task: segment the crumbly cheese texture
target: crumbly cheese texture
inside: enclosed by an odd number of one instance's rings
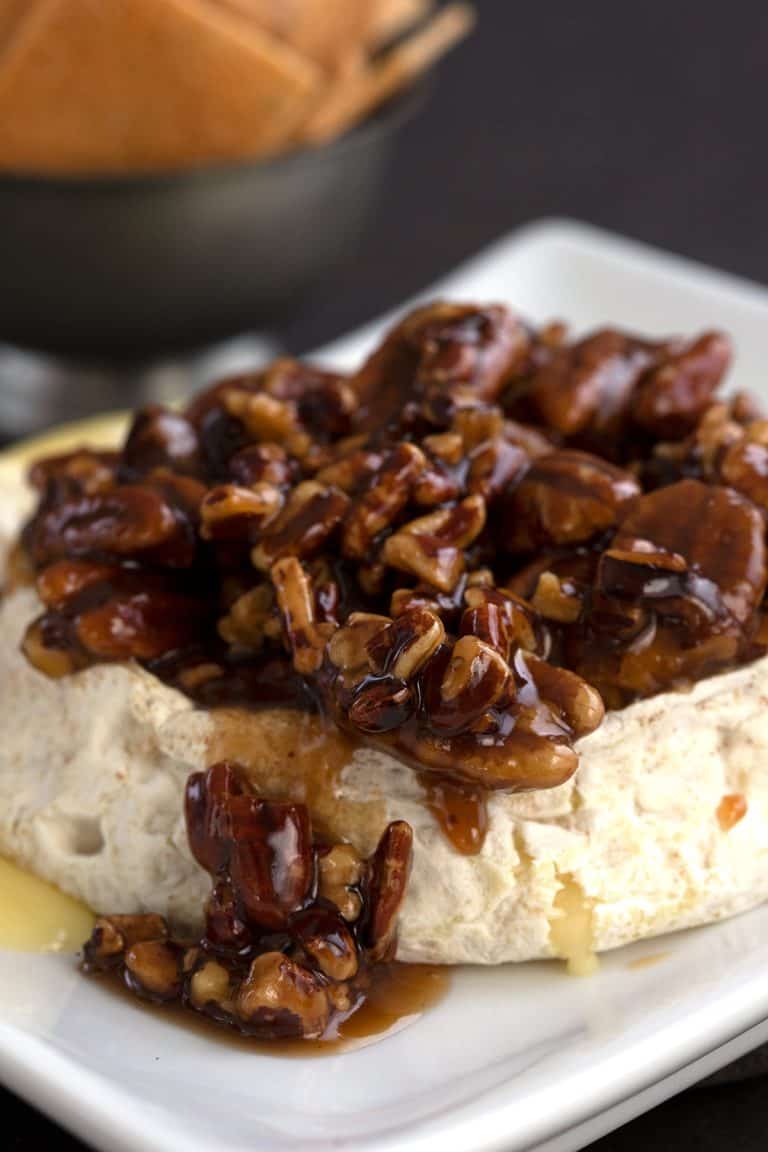
[[[369,852],[388,819],[406,818],[415,832],[414,865],[400,924],[398,957],[410,961],[496,964],[565,954],[563,918],[571,917],[579,939],[571,950],[606,950],[642,938],[724,918],[754,906],[768,897],[768,660],[699,683],[688,693],[665,694],[608,715],[600,728],[579,744],[580,766],[574,779],[556,789],[489,798],[489,833],[478,856],[462,856],[453,849],[425,805],[416,774],[381,751],[356,750],[337,782],[342,796],[366,806],[371,818],[358,822],[352,837]],[[216,714],[197,710],[190,701],[132,664],[98,666],[59,681],[48,680],[27,665],[18,648],[26,623],[41,610],[33,589],[22,589],[0,602],[0,852],[85,901],[97,912],[156,911],[185,926],[199,922],[209,881],[190,856],[182,816],[183,787],[189,772],[204,767]],[[22,488],[0,483],[0,537],[14,532],[26,499]],[[716,813],[723,797],[737,794],[747,801],[746,815],[730,829],[723,829]]]

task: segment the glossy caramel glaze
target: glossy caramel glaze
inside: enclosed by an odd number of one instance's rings
[[[352,1052],[378,1042],[414,1023],[443,1000],[451,987],[451,972],[444,967],[392,963],[376,967],[372,972],[371,986],[366,1001],[348,1018],[335,1022],[328,1035],[318,1040],[297,1039],[261,1041],[238,1031],[217,1026],[208,1018],[191,1013],[178,1005],[158,1005],[139,999],[119,980],[107,975],[97,977],[101,986],[125,999],[133,1007],[170,1021],[208,1042],[235,1048],[239,1051],[291,1059],[324,1058]]]
[[[457,852],[467,856],[476,855],[481,851],[487,831],[488,818],[487,807],[487,793],[482,789],[461,785],[449,779],[421,772],[420,779],[424,792],[426,805],[437,821],[442,831]]]

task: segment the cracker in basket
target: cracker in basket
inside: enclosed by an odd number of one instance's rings
[[[320,144],[342,133],[394,96],[469,33],[474,23],[474,10],[467,4],[457,3],[440,10],[429,23],[374,62],[369,68],[352,77],[344,84],[333,86],[300,132],[303,142]]]
[[[0,0],[0,55],[9,47],[13,38],[20,30],[22,23],[22,19],[36,6],[28,0]]]
[[[216,4],[235,10],[289,44],[298,52],[330,71],[337,71],[338,64],[366,44],[376,0],[212,0]]]
[[[0,70],[0,168],[40,171],[117,171],[168,168],[268,154],[285,145],[306,116],[321,82],[318,68],[257,26],[204,0],[40,0],[33,17],[9,45]]]
[[[395,38],[417,23],[425,19],[435,5],[434,0],[374,0],[369,36],[370,40],[373,44],[385,43]]]

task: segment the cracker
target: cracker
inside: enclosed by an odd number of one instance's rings
[[[375,4],[381,0],[212,0],[216,4],[230,8],[245,16],[288,43],[298,52],[330,71],[336,71],[339,61],[367,42]]]
[[[288,142],[314,102],[321,80],[320,71],[290,48],[253,25],[202,0],[41,0],[34,18],[11,43],[0,68],[0,168],[41,171],[98,171],[155,170],[273,153]]]
[[[0,55],[9,43],[21,22],[22,18],[28,11],[30,6],[27,0],[0,0]]]
[[[359,76],[353,77],[344,85],[337,85],[329,91],[317,110],[303,128],[301,136],[302,141],[320,144],[338,135],[363,119],[414,80],[469,33],[474,23],[474,10],[467,4],[457,3],[440,10],[426,26],[392,49]]]
[[[374,44],[384,44],[394,39],[409,28],[425,19],[435,6],[434,0],[375,0],[369,34],[370,41]]]

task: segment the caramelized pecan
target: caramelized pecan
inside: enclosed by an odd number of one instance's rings
[[[415,482],[425,463],[424,454],[413,445],[404,442],[385,454],[368,487],[351,506],[347,514],[343,528],[341,544],[343,555],[360,560],[366,557],[376,537],[392,524],[408,502]]]
[[[624,517],[613,543],[614,549],[643,553],[653,551],[681,556],[691,572],[702,576],[716,587],[729,614],[740,624],[746,623],[763,596],[766,582],[766,562],[763,521],[754,505],[742,496],[727,488],[706,485],[694,480],[684,480],[679,483],[642,496]]]
[[[766,649],[764,527],[768,514],[768,433],[754,406],[742,396],[717,404],[714,394],[729,360],[729,342],[715,331],[691,340],[647,341],[610,329],[573,341],[559,324],[534,332],[502,308],[436,303],[403,318],[359,373],[349,378],[291,360],[216,385],[179,414],[152,407],[138,414],[120,454],[79,451],[35,467],[40,503],[16,550],[35,579],[46,611],[28,627],[22,646],[32,664],[50,676],[63,676],[101,660],[136,659],[204,705],[322,707],[344,728],[419,768],[433,769],[468,788],[546,787],[566,779],[577,763],[573,744],[600,716],[599,690],[612,707],[753,658]],[[259,934],[233,876],[218,876],[208,907],[209,931],[224,949],[250,948]],[[243,858],[259,903],[261,856]],[[226,993],[232,1004],[242,971]],[[358,893],[345,889],[348,911]]]
[[[265,572],[280,558],[290,556],[302,559],[315,555],[328,541],[342,521],[349,505],[348,497],[338,489],[320,484],[316,481],[305,481],[292,490],[281,513],[267,525],[251,554],[253,565]]]
[[[145,486],[121,485],[107,491],[89,495],[85,494],[42,509],[35,521],[28,540],[35,562],[40,565],[62,558],[104,554],[118,557],[139,555],[159,549],[178,538],[182,530],[172,507],[159,493]]]
[[[653,347],[615,330],[607,329],[596,332],[575,344],[558,346],[533,376],[526,388],[526,395],[536,415],[546,426],[563,435],[571,437],[588,431],[605,437],[614,435],[616,424],[623,419],[633,391],[641,376],[654,362]]]
[[[552,545],[573,544],[587,541],[615,525],[622,507],[641,492],[638,483],[630,474],[599,458],[585,453],[570,450],[554,452],[535,461],[519,485],[513,489],[504,502],[502,513],[502,536],[505,548],[511,552],[529,552]]]
[[[405,894],[412,861],[413,834],[409,825],[403,821],[396,821],[389,825],[381,839],[371,862],[371,876],[369,890],[369,908],[366,927],[366,942],[375,961],[389,956],[393,950],[397,919]]]
[[[306,807],[265,801],[253,795],[239,766],[223,762],[189,778],[186,791],[186,817],[190,845],[199,864],[211,873],[214,885],[206,906],[206,931],[196,946],[170,938],[164,920],[153,916],[99,918],[84,951],[84,969],[119,973],[132,991],[157,1003],[175,1001],[220,1023],[261,1039],[288,1038],[318,1039],[359,1007],[371,986],[373,965],[394,954],[397,920],[408,878],[412,837],[409,825],[399,822],[389,825],[369,863],[349,845],[314,845]]]
[[[199,475],[201,468],[200,446],[197,431],[192,422],[183,415],[158,406],[149,406],[138,412],[135,416],[121,454],[119,473],[121,480],[132,481],[149,474],[158,468],[166,468],[182,474]]]
[[[409,522],[385,541],[381,555],[386,564],[415,576],[420,580],[444,592],[450,592],[457,582],[464,568],[463,550],[477,538],[484,527],[486,515],[484,499],[476,495],[467,498],[452,508],[437,511]]]
[[[729,366],[732,354],[730,342],[724,334],[717,332],[707,332],[693,342],[673,347],[660,363],[645,375],[632,398],[632,413],[634,421],[641,427],[660,437],[672,439],[680,438],[690,431],[706,408]]]
[[[504,308],[496,306],[482,309],[439,302],[416,310],[394,328],[352,381],[361,402],[361,424],[368,429],[421,419],[439,427],[446,427],[455,409],[479,402],[493,401],[507,378],[524,358],[529,347],[529,336],[524,326]]]

